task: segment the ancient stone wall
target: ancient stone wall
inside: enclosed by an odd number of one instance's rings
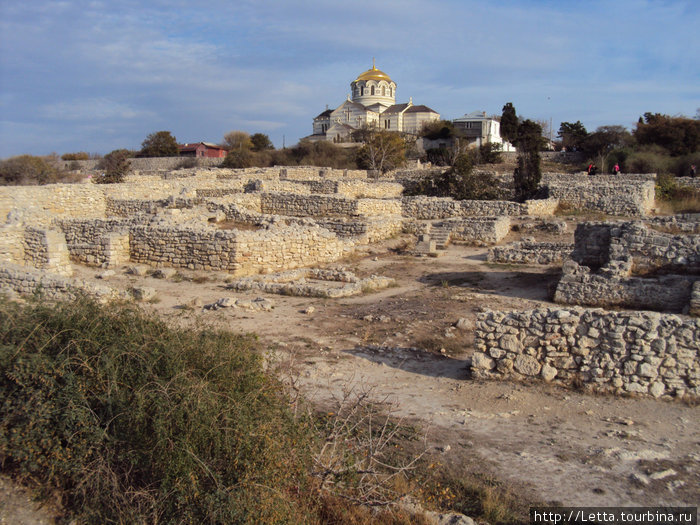
[[[261,196],[261,209],[262,213],[294,216],[307,216],[311,217],[322,216],[357,215],[357,201],[345,197],[341,197],[325,195],[309,195],[311,196],[279,193],[263,193]]]
[[[632,274],[648,274],[660,271],[669,272],[674,271],[700,275],[700,234],[677,234],[658,231],[649,227],[642,222],[619,222],[615,223],[599,222],[586,222],[578,225],[575,234],[575,248],[572,254],[572,259],[580,264],[595,268],[603,266],[612,261],[630,261]]]
[[[24,264],[39,269],[43,269],[52,273],[69,276],[72,275],[72,269],[70,263],[69,253],[64,235],[59,231],[29,227],[24,230],[23,246],[24,256]]]
[[[468,243],[489,244],[494,244],[499,242],[509,234],[511,222],[509,217],[466,217],[468,218],[450,219],[433,223],[430,230],[430,234],[431,238],[436,238],[441,235],[447,237],[446,241],[459,241]]]
[[[608,177],[588,177],[590,178],[573,179],[562,181],[552,181],[547,183],[549,197],[558,199],[562,205],[566,205],[579,209],[585,209],[597,211],[612,215],[623,216],[645,216],[650,214],[655,204],[655,186],[653,181],[610,181]]]
[[[519,241],[502,246],[496,246],[489,249],[488,256],[488,261],[492,262],[516,264],[550,264],[561,263],[565,258],[569,256],[573,248],[573,243],[550,242]]]
[[[7,263],[12,264],[23,265],[25,257],[24,248],[24,227],[19,224],[9,224],[7,225],[0,225],[0,262],[4,264]]]
[[[528,201],[524,204],[508,201],[480,201],[470,200],[456,201],[451,198],[416,196],[402,198],[402,212],[404,216],[425,220],[436,219],[442,219],[451,217],[488,216],[517,216],[530,214],[535,215],[552,215],[558,204],[555,199],[545,199],[541,201],[534,200]]]
[[[584,304],[594,306],[620,306],[686,313],[689,309],[691,289],[695,281],[700,280],[700,234],[681,235],[657,231],[639,222],[600,223],[596,222],[579,224],[575,234],[575,244],[570,260],[563,265],[563,273],[554,297],[555,302],[566,304]]]
[[[475,377],[529,380],[539,378],[568,386],[585,385],[596,391],[607,392],[649,394],[653,396],[700,397],[700,320],[652,312],[614,312],[597,309],[567,308],[549,308],[529,311],[503,312],[488,311],[478,315],[475,336],[476,352],[472,359],[472,372]]]
[[[69,217],[101,217],[105,216],[106,201],[105,196],[101,188],[90,184],[52,184],[43,186],[0,186],[0,223],[6,222],[9,214],[13,222],[17,220],[37,226],[48,226],[52,219],[58,216]]]
[[[364,244],[378,242],[398,234],[403,230],[403,226],[404,220],[400,217],[392,217],[388,218],[378,217],[369,217],[371,218],[353,219],[342,218],[332,219],[325,219],[319,218],[314,221],[321,227],[327,229],[340,237],[355,237],[357,242]]]
[[[554,298],[555,302],[561,304],[611,307],[618,306],[630,308],[683,313],[688,313],[692,286],[700,277],[677,275],[665,275],[647,278],[631,276],[621,272],[603,270],[601,273],[592,273],[587,266],[580,266],[572,261],[566,261],[562,268],[563,274],[557,286]]]
[[[79,294],[85,294],[101,301],[105,301],[125,295],[109,287],[87,283],[83,281],[30,268],[10,264],[0,265],[0,293],[14,293],[22,295],[31,295],[37,292],[42,297],[49,300],[75,300]]]

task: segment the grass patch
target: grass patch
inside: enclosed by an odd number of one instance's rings
[[[696,213],[700,212],[700,190],[692,187],[679,185],[675,178],[669,174],[661,174],[657,177],[656,188],[656,196],[658,203],[658,208],[661,213],[673,214],[686,213]]]

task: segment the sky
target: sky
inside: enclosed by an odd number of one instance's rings
[[[181,142],[221,142],[225,133],[234,130],[268,134],[276,147],[290,146],[312,132],[312,119],[328,107],[335,108],[345,100],[353,80],[373,63],[397,82],[397,101],[427,105],[448,120],[477,110],[500,115],[504,103],[512,102],[519,116],[553,123],[554,137],[561,121],[581,121],[590,132],[600,125],[623,125],[631,129],[644,112],[695,117],[700,107],[700,2],[693,0],[401,0],[210,0],[206,2],[172,0],[108,1],[0,0],[0,158],[23,154],[39,155],[83,151],[103,154],[118,148],[138,149],[150,133],[167,129]]]

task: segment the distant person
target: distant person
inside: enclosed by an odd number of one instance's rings
[[[695,178],[697,174],[697,169],[695,164],[692,164],[690,167],[690,177]]]
[[[620,171],[620,168],[618,163],[616,163],[613,168],[613,174],[618,175],[619,175]]]
[[[594,174],[593,172],[594,168],[594,164],[593,163],[589,163],[587,172],[589,176]]]

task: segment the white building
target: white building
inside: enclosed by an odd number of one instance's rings
[[[396,104],[396,84],[386,73],[377,69],[373,62],[373,67],[358,76],[351,84],[351,93],[343,103],[334,110],[328,109],[313,119],[313,134],[307,138],[314,140],[326,140],[338,143],[352,142],[352,132],[365,126],[373,126],[390,131],[395,131],[416,134],[422,129],[424,123],[439,120],[440,115],[425,105],[414,105],[411,98],[408,103]]]
[[[493,118],[487,117],[486,112],[480,111],[476,111],[465,115],[452,121],[456,129],[460,130],[467,139],[478,147],[488,142],[501,145],[501,150],[505,152],[515,151],[515,149],[510,143],[503,140],[500,134],[500,122]]]

